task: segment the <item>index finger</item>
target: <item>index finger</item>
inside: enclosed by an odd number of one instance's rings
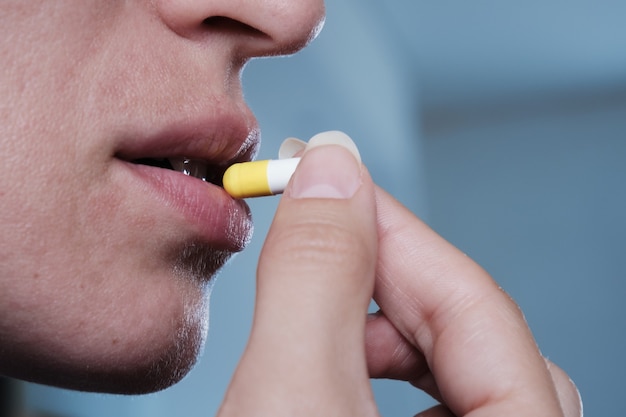
[[[449,408],[458,415],[486,416],[519,415],[549,416],[562,415],[556,391],[549,372],[520,310],[507,294],[502,291],[485,271],[468,257],[442,238],[381,189],[377,189],[379,251],[376,288],[374,298],[385,315],[405,338],[423,353],[434,376],[443,399]]]

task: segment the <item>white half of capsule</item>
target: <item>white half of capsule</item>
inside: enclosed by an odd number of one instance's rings
[[[295,171],[297,166],[299,163],[301,158],[289,158],[287,159],[269,160],[267,167],[267,177],[268,187],[272,195],[283,193],[288,183]]]

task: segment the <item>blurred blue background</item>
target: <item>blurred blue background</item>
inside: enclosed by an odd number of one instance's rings
[[[626,1],[602,0],[453,1],[449,0],[330,0],[325,30],[309,48],[293,57],[253,61],[244,74],[245,93],[264,130],[261,157],[273,158],[282,139],[290,135],[307,139],[322,130],[343,129],[356,140],[375,179],[443,235],[484,266],[521,305],[545,355],[563,367],[579,385],[588,415],[625,415],[620,399],[626,373],[626,309],[623,299],[626,294],[626,29]],[[250,247],[224,270],[214,289],[211,307],[211,330],[205,352],[197,367],[178,385],[159,393],[136,397],[82,394],[24,383],[23,400],[27,411],[45,411],[68,417],[214,415],[247,339],[254,299],[254,272],[259,251],[278,198],[251,200],[257,230]],[[412,415],[433,402],[404,384],[391,381],[373,382],[382,416]]]

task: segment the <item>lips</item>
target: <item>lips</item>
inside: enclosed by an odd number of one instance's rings
[[[259,142],[259,134],[256,122],[252,115],[248,113],[221,114],[217,117],[202,119],[196,121],[184,120],[180,122],[174,122],[167,126],[157,130],[153,127],[148,127],[144,129],[135,129],[123,136],[114,155],[118,158],[127,161],[140,161],[169,159],[170,163],[174,160],[188,159],[192,161],[204,163],[213,167],[226,166],[236,162],[250,160],[256,153]]]
[[[139,196],[132,197],[147,202],[147,209],[164,217],[158,220],[166,223],[170,219],[175,225],[182,220],[189,240],[206,245],[215,250],[232,252],[241,250],[248,241],[252,230],[250,213],[246,204],[229,196],[221,186],[221,178],[225,169],[233,163],[251,160],[256,153],[259,142],[259,135],[256,121],[249,111],[229,113],[223,110],[220,115],[193,121],[175,122],[158,129],[151,128],[134,130],[130,133],[126,132],[120,141],[115,156],[126,172],[125,177],[138,186]],[[166,214],[161,214],[161,207],[165,207]]]

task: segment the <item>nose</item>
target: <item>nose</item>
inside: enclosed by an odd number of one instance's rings
[[[160,17],[170,29],[182,36],[192,39],[210,39],[210,34],[217,35],[212,39],[235,39],[236,54],[241,58],[290,54],[302,48],[318,34],[323,25],[325,13],[324,0],[155,0],[156,9]]]

